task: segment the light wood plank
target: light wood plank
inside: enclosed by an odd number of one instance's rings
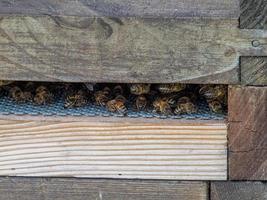
[[[81,18],[71,17],[63,18],[47,16],[43,17],[3,17],[0,22],[0,79],[19,80],[49,81],[84,82],[149,82],[153,83],[168,82],[213,83],[239,83],[239,56],[262,56],[267,55],[267,49],[263,47],[253,47],[251,41],[256,39],[263,43],[267,42],[267,31],[261,31],[247,30],[241,31],[237,28],[238,20],[201,20],[177,19],[173,20],[159,19],[138,20],[133,18],[124,19],[120,21],[106,18]]]
[[[225,180],[227,173],[227,163],[226,140],[227,128],[225,123],[207,123],[198,124],[190,123],[186,124],[177,122],[176,124],[160,123],[150,123],[106,122],[90,121],[79,122],[25,121],[0,120],[0,175],[5,176],[49,176],[107,178],[125,178],[158,179],[201,180]]]
[[[173,200],[207,200],[207,184],[203,182],[192,182],[170,181],[156,181],[122,180],[91,179],[55,178],[0,178],[0,200],[13,200],[17,199],[22,200],[50,199],[57,200],[125,200],[160,200],[164,199]]]
[[[150,1],[142,0],[85,0],[37,0],[0,0],[0,14],[17,15],[19,14],[24,15],[46,15],[61,16],[65,15],[78,16],[85,16],[92,17],[96,16],[117,17],[140,17],[159,18],[196,17],[229,18],[239,18],[239,0],[185,0],[148,0]]]

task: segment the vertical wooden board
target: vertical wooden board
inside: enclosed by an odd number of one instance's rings
[[[267,87],[237,87],[230,87],[229,92],[229,103],[228,107],[229,113],[229,129],[228,133],[229,141],[229,175],[231,180],[267,180],[267,130]]]
[[[207,184],[203,182],[191,182],[169,181],[156,181],[122,180],[91,179],[75,179],[71,178],[67,179],[59,178],[0,178],[0,200],[31,200],[42,199],[55,200],[87,200],[160,200],[164,199],[169,200],[207,200]]]
[[[241,0],[241,10],[240,23],[240,27],[246,29],[267,29],[267,0]]]
[[[267,57],[242,57],[241,60],[241,81],[243,85],[267,85]]]
[[[211,189],[210,187],[211,193],[210,200],[266,200],[267,198],[267,184],[263,182],[212,182],[211,185]]]
[[[60,16],[64,15],[75,16],[95,16],[118,17],[147,17],[152,18],[156,17],[165,18],[190,17],[200,17],[223,18],[229,19],[231,18],[239,18],[239,0],[185,0],[155,0],[151,1],[141,0],[85,0],[22,0],[0,0],[0,15],[6,14],[15,15],[21,14],[22,15],[49,15]]]
[[[226,180],[227,174],[227,158],[226,141],[227,128],[225,122],[206,124],[206,122],[200,123],[179,123],[179,121],[171,123],[166,122],[158,123],[148,123],[142,122],[136,123],[128,122],[100,122],[96,120],[80,122],[79,121],[59,122],[24,121],[0,120],[0,175],[5,176],[35,176],[104,178],[156,179],[189,180]]]

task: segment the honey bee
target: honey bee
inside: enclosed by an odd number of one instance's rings
[[[17,102],[18,103],[25,103],[26,101],[26,99],[23,92],[20,87],[15,86],[15,87],[10,88],[9,92],[9,96],[8,94],[9,98],[10,98]]]
[[[126,99],[121,95],[118,96],[114,99],[107,102],[106,107],[110,112],[117,112],[121,114],[125,115],[127,111],[127,109],[125,105]]]
[[[93,92],[95,87],[96,83],[84,83],[85,87],[91,92]]]
[[[113,94],[116,96],[123,95],[124,91],[122,86],[120,85],[116,85],[113,89]]]
[[[148,104],[148,101],[145,95],[139,95],[135,100],[135,106],[138,111],[143,110],[145,110]]]
[[[164,98],[160,97],[161,98],[157,98],[153,103],[154,110],[153,111],[153,112],[160,113],[166,115],[171,115],[172,113],[172,109],[170,104],[168,98]]]
[[[206,86],[201,87],[199,91],[199,94],[203,96],[208,100],[217,100],[221,102],[222,103],[227,104],[227,87],[222,85],[212,86],[208,85],[204,85]]]
[[[130,86],[130,90],[131,94],[137,95],[148,94],[150,91],[151,84],[131,84]]]
[[[186,84],[174,83],[172,84],[161,84],[157,86],[157,88],[161,93],[166,94],[177,92],[179,92],[183,90],[187,87]]]
[[[35,92],[35,88],[36,84],[32,82],[27,82],[24,86],[24,91],[25,91],[33,93]]]
[[[4,86],[9,85],[14,82],[12,81],[10,81],[0,80],[0,86]]]
[[[34,98],[32,93],[27,91],[24,91],[23,93],[25,101],[28,102],[33,102],[33,98]]]
[[[49,91],[47,87],[43,86],[40,86],[36,89],[36,93],[34,97],[34,102],[38,105],[42,105],[51,104],[53,100],[53,94]]]
[[[189,97],[183,97],[179,98],[179,99],[177,103],[177,106],[174,111],[174,113],[178,115],[181,114],[189,114],[196,113],[197,111],[197,106],[193,103]]]
[[[211,111],[217,113],[221,113],[219,114],[223,113],[223,106],[222,105],[219,101],[215,100],[211,100],[213,101],[209,101],[208,104]]]
[[[64,107],[66,108],[81,107],[86,105],[88,101],[87,100],[87,96],[85,92],[86,91],[80,90],[78,92],[72,95],[67,96],[66,98]]]
[[[106,103],[110,100],[111,96],[111,92],[110,88],[106,87],[102,90],[98,91],[94,93],[94,97],[97,105],[102,106],[106,106]]]

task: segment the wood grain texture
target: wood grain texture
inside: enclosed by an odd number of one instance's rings
[[[267,198],[267,184],[263,182],[212,182],[211,185],[211,196],[210,200],[266,200]]]
[[[64,17],[66,18],[43,16],[45,17],[3,17],[0,22],[0,79],[19,80],[48,81],[87,82],[149,82],[153,83],[166,82],[217,83],[239,83],[239,56],[262,56],[267,55],[267,49],[260,47],[255,48],[251,44],[252,39],[257,39],[261,42],[267,42],[267,31],[243,30],[242,32],[237,28],[238,20],[176,19],[171,20],[163,19],[154,19],[138,20],[134,18],[119,19],[98,18]]]
[[[243,85],[267,85],[267,57],[242,57],[241,62],[241,81]]]
[[[229,165],[230,179],[235,180],[267,180],[267,142],[267,87],[233,87],[229,89],[229,129],[228,133],[229,143]]]
[[[148,0],[150,1],[142,0],[65,0],[22,0],[0,0],[0,15],[39,15],[68,16],[85,16],[92,17],[96,16],[117,17],[133,17],[166,18],[189,17],[197,17],[228,18],[239,18],[239,0],[186,0],[188,1],[180,0]]]
[[[241,7],[240,26],[241,28],[252,29],[267,29],[267,0],[242,0],[240,1]]]
[[[38,199],[69,200],[141,200],[160,200],[164,199],[171,200],[207,200],[207,184],[203,182],[192,182],[170,181],[150,181],[128,180],[117,180],[95,179],[51,178],[0,178],[0,200],[34,200]]]
[[[179,124],[178,120],[176,125],[165,123],[138,123],[134,124],[125,122],[114,123],[94,122],[55,122],[0,120],[0,175],[5,176],[39,176],[109,178],[125,178],[158,179],[197,180],[225,180],[227,175],[227,164],[226,139],[227,129],[226,124],[222,123],[215,124]]]

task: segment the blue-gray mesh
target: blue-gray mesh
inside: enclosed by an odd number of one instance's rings
[[[108,117],[112,116],[121,117],[125,117],[123,115],[116,113],[112,113],[106,110],[107,109],[96,105],[92,103],[84,107],[78,108],[64,109],[64,99],[61,97],[55,98],[57,99],[54,103],[50,105],[40,106],[35,105],[31,103],[22,104],[18,104],[11,100],[7,97],[0,97],[0,114],[8,115],[12,114],[19,115],[32,115],[37,116],[35,115],[52,116],[86,116],[90,117],[101,116]],[[199,109],[198,113],[191,114],[177,115],[165,116],[160,114],[154,113],[150,110],[146,111],[137,111],[130,105],[128,105],[128,111],[126,117],[137,118],[156,118],[187,119],[202,119],[209,120],[211,119],[216,120],[220,120],[225,119],[226,113],[222,114],[219,114],[211,112],[210,111],[205,101],[200,101],[198,104]]]

